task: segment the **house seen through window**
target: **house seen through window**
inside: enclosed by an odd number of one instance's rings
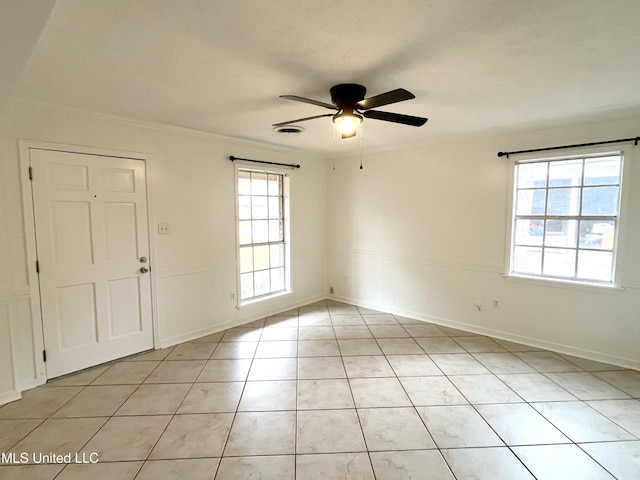
[[[237,170],[238,244],[240,300],[245,301],[262,297],[287,290],[288,279],[286,224],[286,213],[288,209],[286,204],[288,179],[284,174],[244,169]]]
[[[511,248],[510,274],[570,280],[591,283],[614,284],[616,248],[619,224],[622,166],[622,153],[604,155],[538,160],[518,163],[515,168],[514,209]]]

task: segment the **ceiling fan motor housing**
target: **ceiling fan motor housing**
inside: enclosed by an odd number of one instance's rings
[[[364,86],[357,84],[338,84],[330,88],[330,93],[332,101],[338,108],[342,109],[346,107],[356,108],[356,103],[364,99],[366,93],[366,89]]]

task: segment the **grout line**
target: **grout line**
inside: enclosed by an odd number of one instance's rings
[[[83,392],[87,391],[89,386],[110,387],[121,385],[134,386],[133,390],[120,404],[110,416],[99,416],[106,419],[100,427],[78,451],[82,450],[89,444],[111,419],[144,416],[157,416],[170,417],[163,430],[154,443],[152,448],[143,460],[134,460],[141,463],[136,474],[137,476],[146,463],[150,461],[149,457],[158,444],[170,425],[176,417],[184,414],[178,412],[180,407],[198,383],[213,383],[218,384],[243,382],[242,389],[236,403],[233,412],[206,412],[194,413],[190,415],[211,415],[232,414],[231,422],[225,437],[219,457],[196,457],[200,458],[219,458],[214,477],[219,473],[223,458],[254,457],[269,457],[276,454],[236,455],[225,457],[225,453],[238,413],[248,413],[289,412],[293,413],[293,455],[294,469],[293,474],[295,480],[297,473],[297,458],[302,454],[298,454],[298,413],[304,411],[312,411],[316,412],[341,410],[354,411],[356,416],[366,452],[356,452],[368,454],[370,470],[375,473],[372,460],[370,447],[364,432],[360,411],[368,409],[410,408],[417,415],[432,441],[435,448],[425,450],[438,451],[442,460],[454,476],[451,466],[442,452],[446,450],[496,448],[506,448],[528,472],[533,473],[525,463],[515,452],[515,447],[528,446],[575,445],[605,471],[609,471],[586,451],[581,445],[625,442],[640,442],[640,437],[634,434],[607,415],[599,411],[587,403],[591,401],[607,401],[607,399],[584,400],[580,398],[550,401],[527,401],[513,388],[505,382],[482,362],[475,356],[484,353],[508,353],[533,368],[534,371],[526,373],[505,373],[501,375],[540,375],[571,395],[576,396],[572,392],[555,381],[549,374],[559,372],[547,372],[541,365],[537,367],[517,354],[522,352],[514,352],[508,349],[503,352],[475,352],[467,350],[462,343],[456,342],[456,337],[462,337],[457,333],[445,333],[441,336],[435,337],[421,337],[412,335],[405,325],[399,322],[393,317],[396,323],[390,324],[366,323],[365,315],[357,308],[358,314],[351,314],[359,317],[365,325],[335,325],[333,318],[341,315],[340,313],[332,315],[330,311],[330,305],[325,301],[326,314],[331,326],[319,325],[300,325],[300,308],[296,309],[296,340],[282,340],[266,339],[264,335],[268,328],[279,328],[275,324],[267,325],[266,318],[256,324],[256,321],[252,322],[252,330],[260,329],[260,334],[254,339],[244,340],[240,338],[235,338],[222,341],[223,337],[230,329],[224,331],[218,342],[200,342],[205,344],[216,343],[207,359],[177,358],[168,358],[177,346],[172,347],[161,360],[149,360],[159,362],[139,383],[131,384],[115,384],[93,385],[94,382],[121,361],[115,361],[106,370],[84,385],[72,386],[68,387],[82,387],[78,392],[63,403],[60,407],[45,418],[29,419],[30,420],[39,420],[38,424],[13,445],[14,447],[40,427],[46,421],[53,418],[55,414],[75,399]],[[425,420],[419,412],[416,404],[409,394],[400,378],[423,378],[425,377],[442,377],[452,384],[455,389],[468,403],[455,406],[471,406],[476,413],[503,444],[502,446],[480,447],[460,447],[440,448],[428,428]],[[535,442],[530,445],[509,445],[499,433],[480,412],[479,407],[486,405],[522,405],[523,403],[535,411],[545,421],[568,439],[569,443],[540,444]],[[629,440],[617,440],[580,442],[574,441],[550,420],[533,406],[538,403],[566,403],[568,402],[579,402],[587,406],[595,412],[630,434],[633,438]],[[178,383],[189,386],[171,414],[146,414],[116,415],[119,410],[139,391],[143,385],[169,385]],[[240,411],[240,406],[249,382],[263,382],[295,381],[294,395],[295,405],[292,410],[254,410]],[[337,408],[317,408],[302,410],[299,403],[300,381],[322,381],[324,380],[335,380],[346,381],[353,406]],[[410,402],[410,405],[402,405],[366,407],[357,407],[352,381],[359,379],[395,379]],[[487,373],[457,374],[448,374],[431,358],[438,353],[431,353],[417,341],[421,338],[446,338],[460,345],[464,352],[444,354],[442,355],[466,355],[475,362],[487,369]],[[453,376],[481,376],[489,375],[499,381],[518,397],[522,401],[514,402],[473,403],[451,380]],[[243,380],[224,380],[216,379],[209,382],[197,382],[209,363],[214,360],[230,361],[241,360],[249,360],[249,366]],[[189,362],[203,362],[193,380],[188,382],[178,382],[144,383],[164,365],[168,366],[168,362]],[[295,379],[266,379],[248,380],[256,360],[279,360],[295,360]],[[304,358],[306,362],[313,364],[315,359],[334,358],[340,356],[344,377],[335,377],[300,379],[300,359]],[[403,355],[422,355],[436,366],[438,373],[427,375],[420,375],[400,376],[394,367],[390,361],[390,357]],[[391,373],[382,377],[363,375],[349,375],[345,358],[364,357],[369,356],[383,358]],[[258,357],[258,350],[261,344],[280,341],[296,342],[295,349],[295,356],[277,357]],[[345,355],[340,344],[340,340],[372,340],[380,352],[373,355]],[[301,357],[300,342],[309,340],[331,342],[337,347],[338,355],[326,354]],[[381,346],[381,340],[395,340],[393,339],[412,340],[420,349],[421,353],[409,354],[403,352],[387,353]],[[245,343],[255,343],[252,356],[245,358],[236,357],[233,353],[229,354],[229,358],[213,358],[216,351],[224,345],[228,345],[234,343],[239,345],[225,348],[241,348],[239,344]],[[335,327],[363,327],[371,334],[371,338],[345,338],[339,339]],[[333,333],[333,339],[301,339],[300,335],[302,327],[311,329],[316,328],[330,328]],[[374,331],[378,325],[400,326],[409,336],[405,337],[387,337],[381,336],[382,332],[375,336]],[[592,372],[576,364],[577,371],[570,370],[569,373],[587,373],[625,394],[625,391],[597,376]],[[614,398],[609,401],[637,401],[638,397],[629,394],[629,398]],[[387,450],[390,452],[415,451],[424,450],[420,449]],[[60,417],[60,419],[83,418],[97,418],[86,415],[86,417]],[[331,452],[326,454],[341,454],[350,452]],[[67,467],[66,465],[56,476],[60,475]],[[112,463],[121,461],[115,460],[101,463]],[[128,357],[121,362],[127,362],[132,357]],[[440,405],[427,405],[432,408]],[[562,358],[567,362],[573,364],[569,360]],[[233,328],[248,328],[242,326]],[[281,456],[290,454],[277,454]],[[446,404],[441,406],[450,406]]]
[[[296,368],[295,391],[295,408],[296,408],[294,416],[294,431],[293,454],[294,461],[293,472],[293,478],[296,479],[297,475],[298,438],[298,416],[299,408],[298,410],[299,374],[299,353],[300,331],[300,310],[298,309],[296,336]]]

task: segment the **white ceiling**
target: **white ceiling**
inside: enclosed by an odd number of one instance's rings
[[[299,137],[277,135],[270,124],[328,112],[320,107],[277,98],[286,93],[330,102],[329,88],[336,83],[362,83],[370,96],[403,86],[418,98],[379,109],[429,117],[429,123],[418,128],[364,119],[364,150],[388,149],[429,142],[443,136],[547,127],[563,123],[640,112],[640,1],[634,0],[244,0],[58,0],[11,94],[21,100],[56,105],[326,153],[361,148],[358,139],[334,141],[330,118],[300,123],[307,130]]]

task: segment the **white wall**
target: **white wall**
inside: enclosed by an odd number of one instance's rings
[[[0,401],[4,392],[26,389],[44,381],[43,366],[33,342],[30,288],[27,275],[25,226],[23,220],[18,140],[22,139],[143,153],[150,156],[149,176],[150,212],[154,223],[170,223],[170,235],[157,235],[155,227],[151,232],[156,250],[150,261],[155,279],[159,346],[166,346],[326,297],[326,175],[325,160],[304,154],[175,129],[159,128],[81,114],[77,112],[9,103],[0,114],[0,353],[13,352],[13,365],[7,365],[3,357],[0,366]],[[236,290],[234,167],[228,155],[289,163],[300,163],[303,168],[291,171],[291,227],[292,294],[238,310],[229,295]],[[9,373],[16,372],[16,386],[11,385]],[[9,326],[12,333],[4,335]]]
[[[621,249],[624,266],[620,277],[623,290],[563,287],[504,279],[509,175],[509,160],[497,157],[495,152],[634,136],[640,133],[640,117],[541,131],[467,138],[399,151],[365,155],[364,170],[358,170],[359,156],[335,160],[335,164],[314,156],[175,129],[164,129],[56,109],[9,103],[0,114],[0,403],[13,399],[23,390],[43,382],[42,365],[33,340],[30,287],[28,283],[19,162],[18,139],[141,152],[150,156],[150,209],[154,223],[170,223],[171,234],[159,236],[152,230],[155,252],[152,262],[155,276],[159,346],[165,346],[325,297],[328,285],[335,288],[335,297],[349,302],[640,369],[640,258],[638,252],[640,241],[640,150],[634,148],[635,158],[629,158]],[[293,295],[238,311],[228,297],[236,287],[233,164],[226,159],[230,155],[303,164],[301,169],[291,171]],[[500,300],[500,310],[491,309],[491,300]],[[473,305],[478,299],[484,304],[481,312]]]
[[[2,67],[0,71],[0,108],[2,108],[10,96],[13,87],[20,75],[55,5],[55,0],[40,0],[28,2],[2,2],[2,15],[0,15],[0,59],[2,59]]]
[[[620,290],[562,286],[539,282],[524,282],[504,278],[506,263],[510,165],[515,159],[497,158],[497,152],[632,137],[640,134],[640,117],[621,120],[513,134],[463,138],[454,141],[405,150],[364,155],[364,170],[358,170],[359,157],[339,158],[329,164],[328,287],[334,287],[334,297],[357,304],[598,360],[640,368],[640,208],[640,147],[629,147],[635,158],[626,157],[628,167],[622,216]],[[492,308],[493,299],[499,300],[499,309]],[[480,312],[474,303],[482,303]]]

